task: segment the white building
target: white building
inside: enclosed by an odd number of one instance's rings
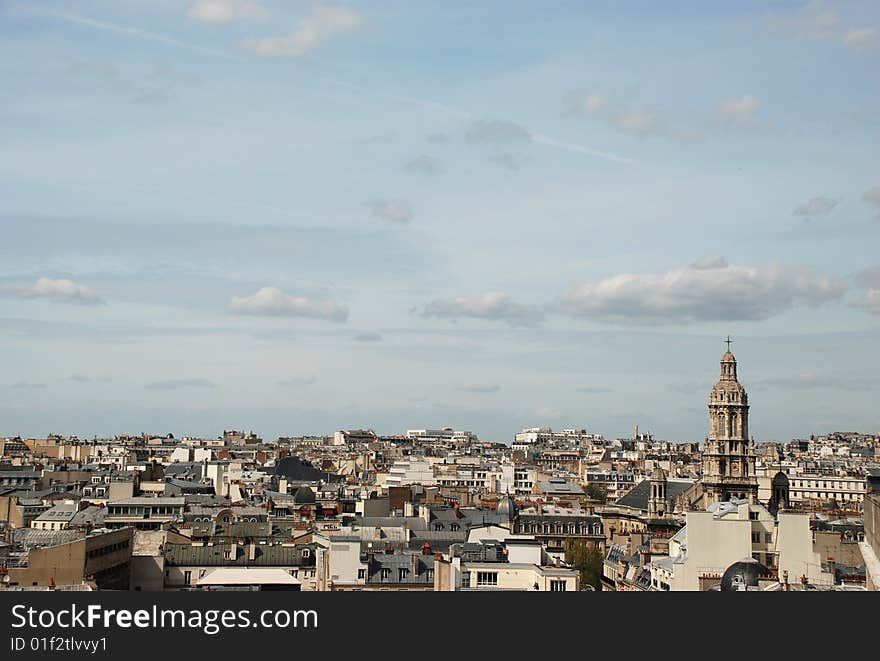
[[[383,484],[387,487],[420,484],[426,486],[435,486],[437,482],[434,473],[434,464],[438,459],[431,460],[425,457],[409,457],[394,461]]]
[[[744,500],[711,503],[707,512],[686,512],[686,526],[670,539],[668,556],[651,560],[651,585],[653,590],[696,591],[701,590],[701,579],[720,578],[729,566],[741,560],[751,558],[768,567],[776,567],[780,578],[786,571],[792,582],[804,577],[811,584],[827,587],[832,584],[831,574],[823,571],[819,554],[814,552],[808,514],[781,511],[776,519],[761,504],[750,504]]]

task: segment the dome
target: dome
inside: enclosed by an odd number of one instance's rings
[[[315,493],[307,486],[302,486],[295,491],[294,498],[294,502],[298,504],[312,504],[316,502]]]
[[[514,519],[517,513],[517,508],[514,500],[508,495],[504,495],[499,501],[496,507],[496,514],[505,517],[509,520]]]
[[[665,472],[659,465],[655,465],[654,469],[652,471],[650,478],[651,481],[663,481],[667,479],[667,476]]]
[[[729,351],[730,350],[726,351],[722,357],[721,362],[725,363],[730,362],[736,362],[735,356]]]
[[[744,590],[750,587],[758,587],[758,582],[760,577],[770,574],[770,570],[766,566],[751,558],[747,558],[734,563],[727,568],[721,578],[721,591],[739,591]]]

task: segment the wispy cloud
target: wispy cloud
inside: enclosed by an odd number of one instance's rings
[[[822,196],[812,198],[808,201],[799,205],[794,209],[793,214],[798,216],[811,217],[826,215],[830,213],[840,202],[840,198],[830,198]]]
[[[544,311],[540,306],[523,304],[516,302],[508,295],[502,292],[491,292],[474,297],[439,298],[432,301],[425,306],[422,312],[423,317],[434,317],[455,320],[462,318],[480,319],[505,322],[512,326],[533,326],[541,322],[544,318]]]
[[[364,333],[359,333],[354,336],[352,340],[359,342],[379,342],[383,341],[383,337],[380,333],[374,332],[362,332]]]
[[[298,317],[318,319],[341,323],[346,321],[349,313],[347,307],[331,301],[317,301],[301,296],[292,296],[277,288],[272,286],[262,288],[252,295],[243,297],[233,296],[227,307],[230,311],[238,314],[258,316]]]
[[[473,394],[488,394],[497,392],[501,390],[500,385],[468,385],[458,387],[457,390],[461,392],[465,392]]]
[[[403,167],[404,171],[417,174],[430,175],[436,175],[443,172],[442,164],[435,158],[425,154],[422,154],[412,160],[407,162]]]
[[[858,284],[866,289],[865,291],[856,301],[854,306],[862,308],[873,314],[880,314],[880,266],[861,270],[856,274],[855,279]]]
[[[289,387],[293,388],[310,386],[317,382],[317,377],[311,373],[307,375],[303,375],[293,376],[277,381],[277,384],[284,387]]]
[[[744,127],[753,122],[756,113],[760,104],[758,99],[750,94],[722,100],[717,107],[717,111],[724,122],[731,126],[738,127]]]
[[[604,394],[613,392],[613,389],[607,387],[599,386],[582,386],[575,389],[578,392],[586,394]]]
[[[250,38],[245,41],[245,47],[257,55],[265,57],[289,57],[298,58],[310,53],[331,39],[354,31],[363,24],[364,18],[359,12],[341,7],[319,7],[312,8],[309,14],[300,19],[289,34],[282,36],[259,38]]]
[[[520,125],[510,121],[493,119],[480,119],[471,123],[466,132],[466,138],[468,142],[479,144],[506,145],[530,142],[532,137],[529,131]]]
[[[770,12],[763,15],[762,24],[773,33],[794,41],[822,41],[838,44],[851,49],[856,49],[876,41],[878,31],[873,25],[847,25],[838,10],[823,0],[810,0],[795,10]]]
[[[35,383],[21,380],[12,384],[11,387],[17,389],[44,389],[47,387],[45,383]]]
[[[875,390],[880,388],[880,379],[873,377],[863,377],[851,375],[844,375],[824,374],[813,372],[804,372],[799,374],[771,377],[750,381],[749,386],[756,390],[798,390],[829,389],[849,391]]]
[[[513,171],[519,170],[528,161],[527,157],[521,154],[508,152],[491,153],[488,158],[489,162]]]
[[[711,254],[709,255],[705,255],[693,262],[690,266],[692,269],[699,270],[703,270],[719,268],[725,268],[728,266],[728,262],[723,256]]]
[[[880,217],[880,184],[869,189],[863,194],[862,199],[864,202],[876,209],[878,213],[878,217]]]
[[[160,381],[149,383],[144,386],[144,389],[165,391],[170,390],[187,389],[191,388],[204,389],[216,388],[215,384],[209,380],[202,378],[184,378],[182,379],[175,379]]]
[[[414,219],[415,213],[411,203],[407,200],[403,198],[375,198],[364,203],[365,205],[375,217],[395,223],[406,223]]]

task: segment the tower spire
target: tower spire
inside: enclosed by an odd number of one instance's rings
[[[732,342],[732,341],[729,334],[726,339],[725,341],[727,345],[727,351],[730,351],[730,346]]]

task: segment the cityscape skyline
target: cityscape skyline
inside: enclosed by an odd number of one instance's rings
[[[451,426],[507,443],[523,426],[582,427],[611,437],[628,435],[635,423],[659,438],[698,442],[707,434],[705,401],[728,333],[753,400],[752,429],[757,440],[784,440],[837,430],[874,432],[880,287],[880,173],[877,169],[879,12],[872,2],[746,2],[723,8],[700,3],[559,3],[551,14],[530,3],[485,3],[478,7],[217,0],[158,2],[86,0],[67,10],[50,3],[2,2],[0,83],[14,101],[1,108],[0,200],[0,338],[6,378],[0,382],[0,434],[105,436],[141,432],[209,436],[244,425],[267,437],[365,427],[386,431]]]

